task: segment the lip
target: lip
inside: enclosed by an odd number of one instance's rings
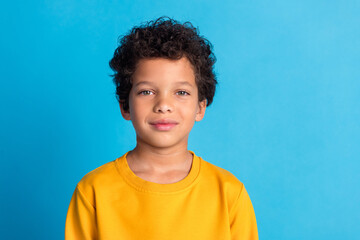
[[[170,119],[158,119],[160,120],[155,120],[150,122],[150,124],[153,124],[151,125],[156,124],[178,124],[178,122],[174,120]]]
[[[154,127],[156,129],[162,131],[166,131],[170,130],[178,124],[179,123],[174,120],[170,119],[161,119],[157,120],[150,122],[150,125]]]

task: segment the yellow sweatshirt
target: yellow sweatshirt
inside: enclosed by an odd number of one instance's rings
[[[168,184],[160,184],[146,181],[135,175],[128,166],[126,158],[128,152],[121,157],[103,165],[85,175],[77,185],[69,205],[65,227],[65,240],[88,240],[92,239],[111,240],[209,240],[241,239],[248,240],[258,239],[257,226],[254,211],[249,197],[242,183],[231,173],[206,161],[189,151],[193,156],[192,166],[188,175],[179,182]]]

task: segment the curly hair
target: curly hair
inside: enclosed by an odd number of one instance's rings
[[[116,97],[120,104],[122,104],[124,110],[128,112],[129,106],[129,95],[132,85],[132,77],[136,69],[136,66],[140,59],[159,58],[163,58],[176,60],[185,56],[189,60],[193,67],[198,91],[199,101],[207,100],[207,107],[212,103],[215,92],[217,82],[213,67],[216,61],[216,59],[212,51],[212,44],[206,39],[199,35],[199,31],[189,21],[182,24],[175,20],[168,17],[161,17],[155,20],[150,21],[140,26],[132,28],[128,34],[119,39],[119,45],[116,49],[113,58],[109,62],[110,67],[115,73],[111,75],[116,86]]]

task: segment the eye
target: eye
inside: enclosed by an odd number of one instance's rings
[[[145,91],[141,91],[137,94],[142,95],[150,95],[153,93],[149,90],[143,90]]]
[[[185,91],[181,90],[182,91],[178,91],[177,94],[181,96],[189,95],[189,93]]]

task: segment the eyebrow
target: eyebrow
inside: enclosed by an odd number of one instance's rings
[[[177,85],[187,85],[191,87],[193,87],[193,85],[186,81],[181,81],[174,83]],[[147,81],[142,81],[137,83],[133,86],[136,87],[143,84],[147,84],[151,85],[154,83]]]

